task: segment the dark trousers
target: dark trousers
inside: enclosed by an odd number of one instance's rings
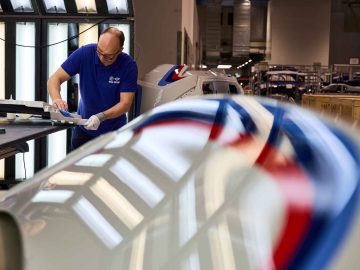
[[[76,126],[72,128],[71,147],[71,151],[75,150],[76,149],[82,145],[95,138],[95,137],[89,135],[82,130],[79,126]]]

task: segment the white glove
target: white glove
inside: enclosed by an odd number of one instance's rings
[[[84,125],[84,127],[88,130],[97,130],[100,124],[104,119],[105,121],[105,116],[102,112],[95,115],[93,115],[88,119]]]

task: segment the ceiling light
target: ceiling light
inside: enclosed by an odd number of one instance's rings
[[[33,12],[33,8],[30,0],[11,0],[12,8],[13,6],[14,11],[19,12]]]
[[[217,68],[222,69],[229,69],[233,66],[231,65],[225,65],[221,64],[217,66]]]
[[[95,13],[97,12],[95,2],[95,0],[76,0],[76,4],[78,12],[81,13]]]
[[[128,9],[128,5],[127,0],[107,0],[108,12],[111,14],[127,14],[129,13]]]
[[[64,0],[43,0],[46,10],[47,13],[66,13],[66,9],[65,7]]]

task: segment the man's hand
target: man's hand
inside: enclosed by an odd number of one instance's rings
[[[59,109],[66,110],[68,110],[68,105],[64,100],[60,99],[56,99],[54,100],[53,101],[53,106]]]
[[[104,113],[100,112],[102,113],[95,114],[97,115],[92,115],[87,121],[84,125],[85,128],[89,130],[97,130],[100,124],[104,119],[105,121],[105,117]]]

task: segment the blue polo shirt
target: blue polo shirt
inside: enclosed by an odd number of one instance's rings
[[[120,92],[135,92],[137,88],[137,66],[135,62],[130,56],[125,53],[121,53],[113,64],[106,66],[102,64],[96,52],[97,44],[90,44],[81,47],[71,54],[67,60],[61,66],[69,75],[73,76],[78,73],[80,78],[80,91],[81,97],[78,112],[83,118],[89,118],[93,115],[108,109],[120,102]],[[81,125],[83,131],[92,136],[97,136],[112,130],[116,130],[126,124],[126,115],[124,114],[119,117],[114,119],[109,119],[102,122],[97,130],[87,130]]]

